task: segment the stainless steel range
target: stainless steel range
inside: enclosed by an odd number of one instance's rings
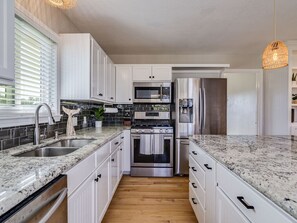
[[[135,112],[135,117],[141,117],[142,120],[135,123],[131,130],[131,176],[138,176],[161,177],[173,177],[173,145],[174,141],[173,132],[173,127],[169,123],[169,119],[161,119],[152,121],[150,118],[144,118],[147,117],[145,113],[149,116],[152,116],[152,110],[150,112]],[[170,117],[170,112],[158,112],[154,111],[153,117]],[[151,121],[143,121],[147,119]]]

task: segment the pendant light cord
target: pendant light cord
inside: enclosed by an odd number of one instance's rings
[[[275,42],[277,40],[276,37],[276,28],[277,30],[276,23],[276,0],[274,0],[274,36]]]

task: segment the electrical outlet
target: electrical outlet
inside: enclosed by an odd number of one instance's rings
[[[78,123],[78,121],[77,117],[73,117],[72,119],[72,123],[74,127],[78,125],[77,121]]]

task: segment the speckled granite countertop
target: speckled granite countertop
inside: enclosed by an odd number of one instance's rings
[[[44,143],[38,146],[34,146],[30,144],[20,146],[0,152],[0,216],[45,185],[58,176],[65,172],[98,149],[102,145],[121,133],[125,127],[104,127],[101,129],[87,129],[78,131],[76,137],[60,137],[59,140],[48,139],[43,141]],[[77,150],[70,154],[64,156],[40,158],[40,157],[32,158],[34,157],[14,157],[13,154],[17,154],[50,144],[65,138],[93,138],[97,140]]]
[[[190,139],[215,159],[237,175],[245,181],[295,218],[297,219],[297,141],[289,136],[217,136],[203,135],[201,136],[194,136]]]

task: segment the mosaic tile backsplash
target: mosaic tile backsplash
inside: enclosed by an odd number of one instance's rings
[[[0,128],[0,150],[4,150],[13,147],[33,142],[34,125],[28,125],[26,126],[18,126],[6,128]],[[99,104],[95,104],[91,102],[81,102],[61,101],[61,107],[64,106],[71,109],[81,108],[81,112],[74,117],[77,117],[78,125],[74,128],[77,130],[84,128],[90,127],[94,127],[95,125],[94,110],[98,108],[104,106]],[[131,120],[133,116],[134,109],[134,105],[113,105],[114,108],[118,108],[118,113],[112,113],[104,115],[103,126],[111,126],[122,125],[124,120]],[[45,138],[54,137],[56,131],[63,135],[66,131],[66,125],[68,116],[61,110],[62,117],[60,121],[54,125],[40,124],[40,132]],[[87,119],[87,124],[83,124],[84,117],[88,118]]]

